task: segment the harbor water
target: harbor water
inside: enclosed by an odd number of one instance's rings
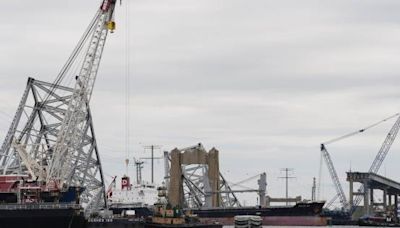
[[[304,228],[307,226],[264,226],[262,227],[273,228]],[[325,227],[341,228],[346,228],[359,227],[357,226],[327,226]],[[234,226],[224,226],[224,228],[234,228]]]

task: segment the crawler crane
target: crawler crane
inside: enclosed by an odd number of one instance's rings
[[[357,131],[353,132],[337,138],[331,140],[321,144],[321,154],[325,161],[328,167],[329,172],[335,187],[337,193],[333,199],[329,202],[328,201],[327,207],[331,206],[332,203],[338,198],[339,198],[342,208],[347,211],[351,214],[355,211],[356,206],[360,204],[362,197],[358,195],[351,206],[346,198],[331,157],[326,147],[326,145],[345,139],[364,132],[369,129],[374,127],[392,118],[397,117],[397,118],[394,124],[387,135],[382,145],[370,167],[368,172],[378,173],[379,169],[390,149],[397,135],[400,128],[400,114],[398,113],[394,115],[380,121]],[[359,193],[363,191],[362,185],[358,190]]]

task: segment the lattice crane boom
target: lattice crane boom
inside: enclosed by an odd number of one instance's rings
[[[325,145],[323,144],[321,144],[321,152],[323,157],[326,162],[330,175],[332,179],[338,196],[341,204],[342,204],[343,208],[347,208],[350,206],[349,205],[344,192],[338,176],[329,153],[327,150]]]
[[[77,150],[82,142],[86,125],[83,124],[87,115],[87,109],[93,90],[102,55],[108,32],[115,30],[115,24],[112,20],[116,2],[116,0],[104,0],[96,15],[94,26],[89,32],[91,32],[91,36],[81,69],[76,81],[72,97],[70,101],[60,130],[57,139],[53,154],[53,158],[47,173],[46,183],[50,186],[56,185],[58,188],[65,187],[71,184],[72,177],[76,166],[79,161],[73,161],[74,153],[81,152]]]
[[[369,172],[377,173],[390,149],[394,141],[395,140],[400,128],[400,116],[399,116],[389,132],[386,137],[381,147],[372,164],[369,170]]]

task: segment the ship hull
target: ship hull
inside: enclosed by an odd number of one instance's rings
[[[116,219],[89,219],[87,226],[87,228],[97,228],[101,227],[114,228],[143,228],[144,226],[144,221],[139,220],[135,219],[123,218],[118,218]]]
[[[234,216],[239,215],[253,215],[260,216],[264,225],[300,226],[323,226],[327,225],[327,218],[320,216],[324,203],[316,202],[314,203],[299,203],[291,207],[262,207],[228,208],[222,208],[204,209],[192,210],[193,214],[197,215],[202,223],[209,223],[209,224],[217,222],[224,225],[234,225]]]
[[[327,219],[323,217],[315,216],[262,216],[262,224],[264,225],[279,226],[326,226],[327,224]],[[200,218],[200,222],[206,224],[212,224],[217,222],[219,224],[230,226],[234,225],[234,217],[216,218],[209,217],[211,218]]]
[[[167,224],[160,224],[150,223],[146,223],[144,226],[144,228],[222,228],[223,226],[224,225],[208,224],[183,224],[179,225]]]
[[[0,221],[1,227],[14,228],[67,228],[71,227],[76,228],[86,228],[86,222],[84,216],[76,213],[75,209],[10,209],[12,210],[4,209],[0,209]]]
[[[183,227],[188,228],[222,228],[222,224],[200,224],[202,223],[194,224],[179,224],[181,225],[173,224],[161,224],[146,222],[139,220],[124,218],[120,218],[122,219],[109,219],[89,220],[87,228],[103,227],[116,228],[179,228]]]

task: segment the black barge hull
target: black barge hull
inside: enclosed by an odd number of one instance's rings
[[[86,221],[83,215],[77,213],[75,209],[10,209],[0,209],[0,227],[9,228],[86,228]]]
[[[237,215],[255,215],[261,217],[263,225],[286,226],[323,226],[327,225],[327,218],[322,216],[321,217],[322,208],[325,202],[313,202],[311,203],[298,203],[294,206],[272,207],[252,207],[230,208],[221,208],[199,209],[192,209],[191,211],[199,217],[201,223],[208,224],[217,223],[230,226],[234,225],[234,217]]]

